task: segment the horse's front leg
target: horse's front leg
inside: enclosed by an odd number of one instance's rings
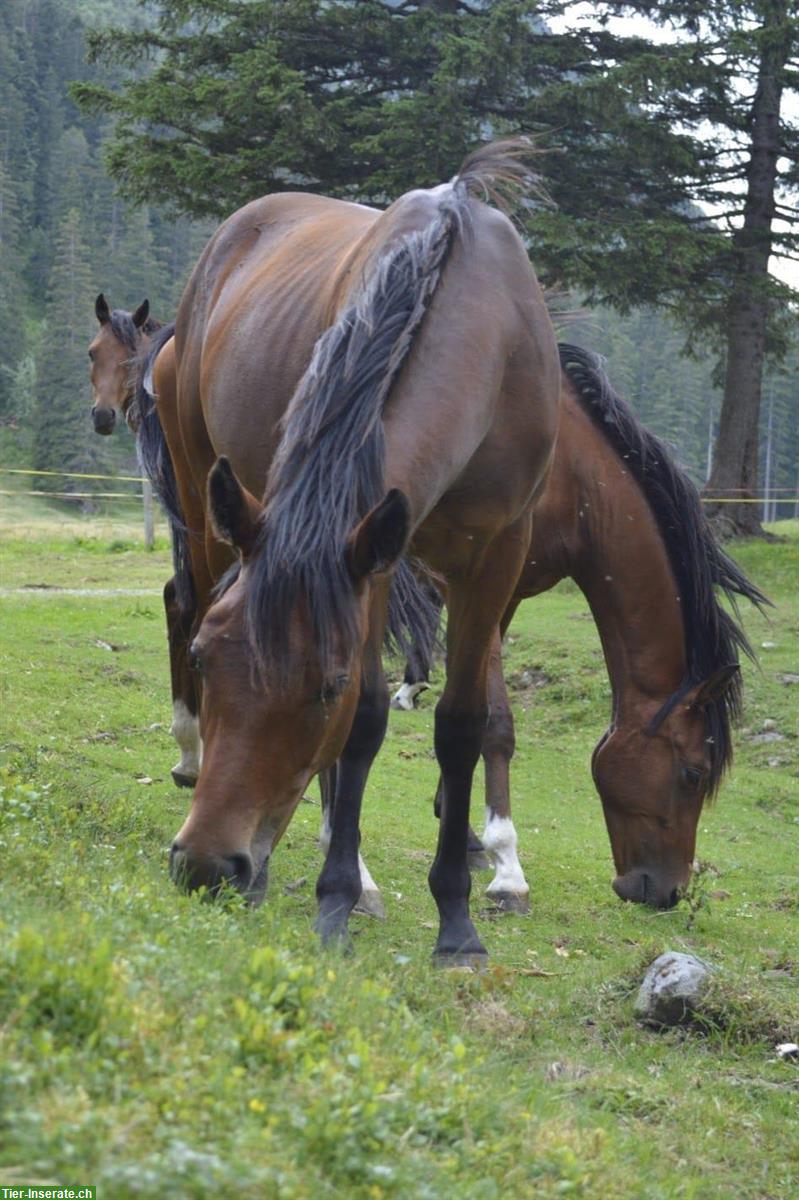
[[[187,610],[179,604],[175,577],[166,583],[163,593],[169,651],[173,717],[171,731],[180,749],[180,760],[171,770],[173,781],[179,787],[194,787],[199,774],[202,752],[195,680],[188,665],[187,654],[195,612]]]
[[[483,740],[483,752],[485,771],[486,822],[482,842],[492,861],[495,874],[485,893],[493,902],[506,911],[529,913],[529,889],[517,853],[517,835],[511,818],[509,768],[515,747],[514,722],[503,675],[500,631],[496,630],[489,659],[487,686],[489,714]]]
[[[388,719],[389,697],[381,662],[382,624],[375,628],[374,621],[363,659],[359,700],[348,739],[335,768],[335,792],[329,825],[330,837],[326,858],[316,887],[319,909],[315,927],[323,943],[348,940],[348,920],[362,893],[362,870],[365,866],[359,852],[359,826],[362,798],[371,765],[384,739]]]
[[[469,810],[473,774],[481,753],[488,712],[487,681],[490,654],[497,635],[496,631],[515,584],[529,540],[529,517],[500,534],[482,555],[479,567],[472,575],[450,580],[448,603],[447,652],[447,682],[435,713],[435,746],[442,777],[442,801],[437,852],[428,880],[439,910],[440,927],[435,954],[444,963],[469,962],[486,954],[469,915],[470,874],[468,866]]]
[[[320,772],[319,776],[322,817],[319,838],[319,846],[323,856],[327,856],[330,847],[337,775],[337,765]],[[361,893],[353,911],[358,914],[370,916],[385,920],[386,914],[381,894],[359,850],[358,859]]]

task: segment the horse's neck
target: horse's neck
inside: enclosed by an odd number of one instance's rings
[[[613,692],[614,718],[621,720],[661,704],[682,682],[686,668],[684,628],[678,588],[663,540],[646,497],[629,470],[627,460],[620,458],[594,429],[594,437],[604,442],[600,453],[580,456],[581,470],[576,474],[577,500],[576,522],[579,550],[573,576],[588,600],[599,632]]]

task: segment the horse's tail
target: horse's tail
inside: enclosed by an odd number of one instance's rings
[[[377,259],[361,293],[317,341],[311,361],[285,414],[283,435],[270,475],[261,537],[270,552],[257,556],[248,595],[247,628],[260,660],[281,661],[281,634],[292,606],[301,595],[307,598],[322,659],[332,661],[337,637],[352,646],[357,632],[344,551],[345,540],[358,521],[383,498],[385,449],[382,413],[389,394],[410,353],[456,240],[469,229],[469,197],[489,198],[501,191],[529,191],[535,181],[522,160],[531,153],[530,143],[521,139],[484,146],[469,157],[449,184],[427,194],[435,198],[426,225],[395,239]],[[389,628],[399,646],[429,636],[430,610],[411,570],[399,568],[389,611]]]
[[[172,540],[172,552],[177,602],[183,614],[194,610],[195,604],[194,583],[190,565],[188,533],[179,498],[174,467],[159,416],[152,384],[152,370],[158,354],[173,335],[175,326],[173,322],[162,326],[155,331],[146,348],[136,359],[134,398],[128,413],[129,422],[136,431],[136,447],[140,468],[149,480],[169,522]]]

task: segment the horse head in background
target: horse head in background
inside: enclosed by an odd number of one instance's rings
[[[149,302],[146,298],[133,313],[123,309],[111,310],[104,295],[100,292],[95,302],[95,312],[100,328],[89,346],[90,372],[93,397],[92,418],[95,433],[108,436],[114,429],[118,416],[126,418],[134,392],[134,373],[132,366],[137,356],[144,348],[148,337],[161,327],[160,323],[149,316]]]

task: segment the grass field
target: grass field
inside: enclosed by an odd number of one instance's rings
[[[744,614],[761,666],[746,668],[746,710],[734,772],[699,826],[701,868],[691,903],[663,915],[623,905],[612,895],[609,845],[589,772],[590,751],[608,721],[609,690],[595,632],[581,595],[569,584],[521,608],[506,665],[518,722],[513,809],[533,898],[530,917],[496,916],[480,898],[489,876],[475,875],[473,908],[493,966],[481,976],[431,969],[436,913],[425,881],[436,831],[430,805],[437,772],[431,749],[435,686],[415,715],[392,713],[389,735],[370,781],[363,824],[365,856],[385,895],[387,923],[355,917],[355,954],[318,953],[312,932],[319,815],[316,793],[302,804],[273,862],[268,902],[256,913],[180,896],[167,878],[166,851],[187,810],[187,795],[174,789],[165,635],[159,595],[64,595],[52,588],[157,590],[171,570],[165,544],[145,555],[135,524],[61,528],[56,518],[19,538],[5,527],[0,578],[4,674],[1,706],[0,871],[0,1183],[95,1184],[101,1197],[401,1198],[486,1200],[550,1196],[788,1200],[799,1195],[799,1065],[774,1060],[776,1040],[799,1040],[799,792],[798,687],[779,678],[799,671],[799,525],[782,544],[740,546],[735,555],[777,604],[770,624],[749,609]],[[635,1025],[631,1003],[646,964],[665,948],[691,950],[721,967],[706,1028],[657,1034]],[[543,687],[518,687],[525,667],[547,678]],[[756,741],[766,723],[781,739]]]

